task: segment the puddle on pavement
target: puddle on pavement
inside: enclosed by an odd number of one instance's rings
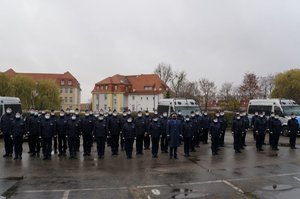
[[[264,187],[260,190],[255,192],[256,195],[261,198],[266,198],[283,199],[298,199],[300,194],[300,189],[298,188],[293,187],[289,185],[278,185],[274,184],[274,185]]]
[[[193,199],[198,198],[205,197],[209,194],[194,192],[192,191],[194,190],[188,189],[182,189],[176,188],[172,190],[172,193],[175,195],[172,195],[172,199]]]

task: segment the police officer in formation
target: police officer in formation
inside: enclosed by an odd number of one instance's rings
[[[4,139],[5,155],[4,153],[3,157],[11,157],[13,153],[13,142],[11,136],[11,123],[12,123],[14,119],[14,114],[13,116],[12,110],[9,106],[6,110],[6,113],[1,117],[0,124],[0,129],[3,134]]]
[[[34,111],[34,115],[30,117],[27,121],[28,137],[28,142],[30,143],[29,150],[31,153],[31,155],[29,156],[33,157],[37,155],[38,157],[39,155],[41,146],[40,145],[40,120],[38,116],[38,112],[36,111]]]
[[[125,144],[125,148],[127,159],[132,159],[133,146],[134,140],[136,136],[136,130],[134,122],[133,124],[133,119],[131,116],[127,118],[127,123],[123,126],[122,133]]]
[[[61,110],[57,119],[56,125],[57,129],[56,134],[57,132],[58,140],[58,149],[59,155],[57,156],[66,156],[67,146],[67,137],[66,139],[67,133],[67,125],[68,121],[65,115],[64,110]]]
[[[219,123],[217,118],[215,118],[214,120],[213,118],[213,122],[210,125],[210,127],[209,131],[211,139],[211,146],[212,154],[214,155],[218,155],[219,140],[221,133],[221,127],[220,123]]]
[[[14,160],[18,159],[22,159],[22,155],[23,147],[22,149],[23,139],[24,135],[25,137],[26,128],[25,123],[21,116],[21,113],[17,112],[15,116],[15,118],[11,123],[11,135],[13,140],[13,144],[15,156]]]
[[[234,139],[234,149],[236,153],[241,153],[242,145],[242,135],[244,132],[244,122],[239,114],[237,114],[236,117],[233,122],[232,127],[232,132]]]
[[[244,130],[242,136],[242,144],[241,142],[242,149],[247,146],[246,143],[246,136],[249,128],[249,124],[250,122],[248,116],[246,112],[244,112],[241,116],[242,121],[243,119],[244,125]]]
[[[136,134],[136,154],[139,155],[143,155],[143,147],[144,139],[146,132],[146,122],[141,111],[139,111],[137,115],[137,117],[134,121],[135,128]]]
[[[265,134],[267,129],[267,122],[262,112],[259,116],[259,118],[255,119],[254,128],[255,133],[256,137],[256,147],[257,151],[263,151],[262,147],[264,143]]]
[[[149,150],[150,148],[150,139],[149,132],[146,132],[144,138],[144,148],[145,150]],[[148,109],[145,114],[145,117],[144,117],[146,128],[145,126],[146,130],[147,131],[148,131],[150,123],[151,123],[151,119],[150,114],[148,111]]]
[[[167,130],[167,124],[169,119],[168,117],[168,113],[166,112],[164,112],[161,119],[160,120],[162,134],[161,132],[161,153],[168,153],[168,142],[166,130]]]
[[[291,119],[289,119],[288,124],[288,128],[290,135],[290,148],[292,149],[296,149],[295,144],[296,146],[296,141],[297,133],[299,133],[299,124],[297,119],[294,113],[291,114]]]
[[[92,116],[91,118],[88,110],[86,110],[85,113],[84,117],[81,120],[82,135],[83,139],[83,152],[84,152],[83,156],[89,156],[91,155],[91,151],[93,140],[93,128],[94,122]]]
[[[111,147],[112,155],[118,155],[119,143],[119,139],[121,128],[121,124],[120,119],[119,119],[116,111],[114,111],[110,117],[109,115],[109,123],[108,127],[109,129],[109,133],[111,144],[110,142]]]
[[[148,132],[151,138],[152,146],[152,158],[158,158],[158,156],[159,142],[162,131],[161,125],[159,121],[158,115],[155,114],[149,126]]]
[[[279,150],[278,147],[279,138],[282,131],[282,123],[279,119],[279,116],[277,115],[276,114],[272,120],[269,119],[268,126],[269,124],[269,131],[270,135],[269,135],[271,139],[270,140],[270,145],[273,150]]]
[[[189,116],[187,115],[184,122],[183,121],[182,129],[182,133],[184,144],[184,151],[185,157],[189,157],[190,156],[190,152],[192,149],[192,141],[194,137],[195,133],[194,128],[194,123],[191,121]]]
[[[224,147],[224,142],[226,130],[228,126],[228,123],[226,117],[225,119],[225,115],[224,112],[221,112],[221,113],[217,115],[217,118],[220,124],[221,131],[220,134],[219,145],[220,147]]]
[[[99,116],[95,121],[93,129],[93,133],[95,138],[96,138],[97,146],[97,152],[99,160],[104,158],[105,148],[105,144],[107,139],[108,133],[108,127],[106,121],[105,123],[104,115],[99,115]]]
[[[45,119],[41,122],[40,134],[42,141],[42,146],[44,158],[44,160],[51,160],[52,144],[52,140],[54,136],[55,132],[55,125],[54,121],[50,118],[50,113],[46,113],[45,115]]]
[[[208,142],[208,134],[210,127],[211,121],[210,117],[209,117],[207,112],[204,112],[203,115],[201,124],[202,130],[202,139],[201,139],[204,144],[207,144]]]
[[[168,122],[167,125],[167,135],[169,142],[169,149],[170,159],[175,158],[173,159],[178,159],[177,153],[177,149],[180,145],[180,141],[182,126],[182,120],[177,119],[177,115],[176,113],[172,113],[171,118]]]
[[[76,115],[72,115],[71,118],[72,119],[68,121],[67,126],[67,134],[69,151],[70,155],[70,159],[77,159],[76,155],[77,153],[78,136],[79,138],[80,136],[80,125],[79,120],[76,119]]]

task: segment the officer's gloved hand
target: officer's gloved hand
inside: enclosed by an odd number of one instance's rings
[[[233,130],[232,132],[232,136],[234,134]]]
[[[66,137],[67,138],[68,138],[67,134]]]
[[[39,140],[40,139],[43,137],[39,136]]]
[[[23,139],[27,138],[26,137],[26,135],[23,135]]]
[[[56,135],[53,137],[56,138],[58,136]]]
[[[212,137],[210,133],[209,135],[210,139]]]
[[[13,135],[10,135],[10,138],[13,138]]]
[[[270,132],[270,134],[273,134],[273,132]]]

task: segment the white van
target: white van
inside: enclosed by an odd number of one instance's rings
[[[16,97],[1,97],[0,95],[0,119],[4,113],[5,114],[6,109],[9,107],[11,108],[13,113],[15,114],[17,111],[21,113],[22,112],[21,103],[20,99]]]
[[[278,115],[279,115],[281,121],[283,125],[283,133],[284,137],[289,135],[287,128],[287,123],[290,118],[290,116],[293,112],[297,117],[297,118],[300,123],[300,107],[294,100],[286,99],[255,99],[249,101],[247,112],[248,113],[250,120],[255,113],[256,112],[265,112],[266,116],[270,116],[271,112],[273,112]]]
[[[159,100],[157,110],[158,114],[162,115],[164,113],[162,112],[167,112],[170,117],[170,115],[173,112],[177,112],[175,113],[181,112],[183,116],[188,115],[190,115],[190,112],[193,111],[200,111],[200,108],[198,104],[192,99],[181,99],[174,98],[170,99],[163,99]]]

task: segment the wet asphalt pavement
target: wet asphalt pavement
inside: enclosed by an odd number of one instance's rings
[[[95,144],[94,144],[92,157],[83,157],[81,152],[78,160],[70,160],[66,157],[52,156],[52,160],[45,161],[40,158],[29,157],[27,143],[23,143],[24,149],[23,160],[17,160],[0,158],[0,193],[3,198],[29,199],[34,198],[43,199],[49,198],[68,199],[95,198],[114,199],[123,198],[142,199],[169,198],[173,199],[190,198],[260,198],[265,199],[269,198],[284,199],[300,198],[300,149],[292,150],[288,147],[288,138],[281,137],[279,151],[273,151],[269,149],[269,145],[265,146],[265,152],[256,152],[252,136],[248,136],[247,147],[241,154],[234,154],[231,135],[227,132],[226,139],[226,145],[220,152],[218,156],[211,156],[210,144],[201,146],[188,159],[183,156],[183,147],[179,147],[179,160],[170,160],[168,154],[159,154],[159,159],[152,159],[151,151],[145,151],[144,156],[136,156],[131,160],[127,160],[124,152],[120,152],[119,157],[111,156],[110,148],[106,148],[106,154],[103,160],[97,160]],[[1,138],[0,146],[3,150],[3,142]]]

